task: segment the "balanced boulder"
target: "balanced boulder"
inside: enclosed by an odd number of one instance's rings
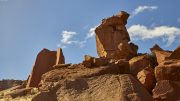
[[[100,58],[101,57],[102,57],[114,59],[129,59],[136,55],[137,55],[138,46],[135,45],[131,43],[130,45],[129,43],[130,39],[129,35],[125,26],[127,22],[127,20],[129,16],[129,14],[123,11],[116,15],[108,18],[107,19],[103,19],[101,25],[100,25],[95,29],[96,35],[96,40],[97,52]]]

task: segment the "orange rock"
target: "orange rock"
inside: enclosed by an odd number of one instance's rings
[[[142,70],[137,74],[137,76],[138,80],[142,83],[140,84],[144,84],[143,85],[149,92],[151,92],[154,86],[155,81],[154,70],[151,68],[146,68]]]
[[[154,50],[154,53],[156,57],[158,64],[159,64],[167,59],[171,54],[170,52],[166,51],[160,51],[156,50],[155,52]]]
[[[40,52],[38,53],[40,54],[38,54],[34,65],[33,68],[32,72],[28,80],[27,87],[38,87],[39,81],[40,83],[41,77],[42,75],[50,70],[52,66],[56,64],[56,53],[58,52],[54,51],[50,51],[46,49],[44,49]]]
[[[65,64],[65,60],[62,49],[60,48],[58,48],[57,53],[56,65],[61,64]]]
[[[86,67],[92,67],[93,63],[93,61],[95,57],[89,56],[90,55],[85,55],[84,58],[84,60],[82,64]]]
[[[179,101],[180,99],[180,82],[175,82],[168,80],[161,80],[159,81],[158,81],[154,89],[153,90],[153,97],[155,101]]]
[[[129,59],[130,68],[130,72],[134,75],[138,75],[136,74],[145,68],[148,67],[150,67],[152,63],[151,62],[150,56],[147,54],[139,56],[132,58],[130,61]]]
[[[108,59],[106,58],[97,58],[87,55],[85,55],[84,58],[84,60],[82,64],[86,67],[94,67],[103,66],[108,64]]]
[[[164,61],[156,67],[155,68],[155,76],[157,81],[162,80],[169,80],[176,81],[180,82],[180,60],[167,60],[165,61]]]
[[[129,59],[136,55],[138,47],[133,44],[128,44],[128,43],[130,40],[130,38],[126,28],[125,25],[129,16],[129,14],[125,12],[122,11],[117,15],[110,17],[106,19],[103,19],[102,24],[98,26],[95,30],[96,34],[96,40],[97,52],[100,58],[101,57],[102,57],[114,59]]]

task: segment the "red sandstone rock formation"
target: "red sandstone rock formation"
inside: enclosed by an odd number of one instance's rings
[[[123,11],[116,15],[102,20],[102,24],[97,27],[95,31],[96,33],[96,40],[97,52],[100,58],[101,57],[102,57],[114,59],[129,59],[136,55],[137,53],[138,48],[136,45],[132,44],[128,44],[128,43],[130,40],[130,38],[125,26],[127,22],[127,20],[129,16],[129,14]]]
[[[35,63],[33,67],[33,69],[28,81],[27,86],[28,87],[38,87],[39,81],[40,83],[41,77],[42,75],[50,70],[52,66],[56,64],[56,51],[50,51],[46,49],[43,49],[42,52],[41,50],[37,56]]]
[[[180,100],[180,47],[173,51],[174,52],[162,50],[156,43],[151,49],[154,55],[144,54],[137,54],[138,47],[134,44],[129,42],[130,38],[125,26],[126,25],[129,14],[123,11],[116,15],[103,20],[101,24],[95,29],[96,35],[96,40],[97,50],[99,58],[94,57],[85,55],[83,63],[73,65],[69,64],[65,64],[65,61],[62,49],[59,48],[57,51],[51,51],[44,49],[38,54],[31,74],[28,79],[27,88],[19,86],[0,92],[0,99],[11,100],[20,101],[18,100],[43,101],[83,101],[81,100],[104,101],[153,101],[153,99],[156,101],[175,101]],[[156,83],[154,88],[155,81]],[[150,95],[152,92],[152,96]]]

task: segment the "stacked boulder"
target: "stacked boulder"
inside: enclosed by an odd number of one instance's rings
[[[137,55],[138,46],[132,43],[129,43],[130,39],[129,35],[125,26],[127,22],[127,20],[129,16],[129,14],[123,11],[116,15],[102,20],[102,23],[95,29],[96,35],[96,40],[97,52],[100,58],[101,57],[113,59],[130,59],[135,56]]]

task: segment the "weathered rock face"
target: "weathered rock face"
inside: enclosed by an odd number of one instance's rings
[[[147,67],[151,67],[152,63],[151,62],[150,56],[147,54],[139,56],[132,58],[130,61],[129,59],[130,69],[131,74],[136,75],[138,75],[136,74],[142,70]]]
[[[65,59],[61,48],[58,48],[57,52],[56,65],[61,64],[65,64]]]
[[[111,64],[104,66],[96,67],[92,68],[88,68],[81,64],[76,65],[72,65],[67,67],[55,69],[48,72],[43,75],[40,83],[40,88],[43,90],[49,90],[49,89],[53,84],[54,82],[58,82],[67,78],[87,78],[91,77],[96,76],[107,74],[125,74],[129,73],[129,65],[128,61],[122,60],[120,61],[116,64]]]
[[[39,81],[40,83],[41,77],[42,75],[50,70],[52,66],[56,64],[56,51],[50,51],[46,49],[43,49],[37,56],[35,63],[33,67],[33,69],[28,81],[27,86],[28,87],[38,87]]]
[[[114,59],[129,59],[136,55],[137,53],[138,48],[136,45],[132,44],[128,44],[128,43],[130,40],[129,35],[127,31],[125,26],[127,22],[127,20],[129,16],[129,14],[125,12],[120,12],[120,13],[114,16],[102,20],[102,24],[97,27],[95,31],[96,33],[96,40],[97,52],[99,56],[100,57],[104,57]]]
[[[158,81],[153,91],[153,97],[155,101],[179,101],[180,99],[180,82],[173,82],[169,80],[162,80]]]
[[[149,67],[150,68],[146,68],[140,71],[137,75],[138,80],[142,83],[140,84],[144,84],[143,85],[149,92],[151,92],[153,88],[155,83],[155,79],[154,70],[153,69]]]
[[[58,101],[80,101],[84,100],[101,101],[107,101],[111,100],[116,101],[153,101],[152,97],[151,96],[147,91],[134,77],[129,74],[120,74],[122,73],[128,73],[122,68],[125,68],[125,64],[129,63],[122,60],[118,62],[119,66],[110,65],[108,66],[103,66],[95,68],[87,68],[82,65],[73,65],[65,68],[61,68],[49,71],[50,72],[45,73],[42,77],[40,90],[45,90],[50,92],[47,95],[51,94],[51,97],[55,95]]]
[[[156,67],[155,68],[155,76],[157,81],[162,80],[169,80],[176,81],[180,82],[180,60],[167,60],[163,62]]]
[[[83,101],[81,100],[88,101],[153,101],[152,97],[151,96],[141,85],[135,78],[130,75],[100,75],[102,76],[86,78],[81,78],[77,79],[67,80],[58,88],[57,93],[57,99],[60,101]]]

